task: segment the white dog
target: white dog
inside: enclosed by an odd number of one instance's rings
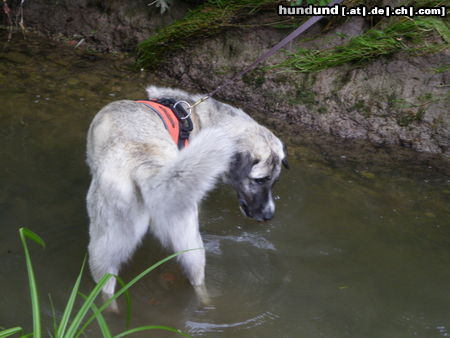
[[[88,132],[87,149],[87,162],[90,168],[92,180],[87,197],[87,206],[90,222],[89,262],[94,281],[98,281],[105,273],[118,274],[121,264],[128,260],[148,230],[166,247],[175,252],[188,249],[203,248],[198,221],[198,204],[220,177],[233,186],[237,191],[241,209],[246,216],[259,220],[267,220],[273,217],[275,209],[271,189],[280,174],[282,162],[287,167],[286,156],[282,142],[270,131],[259,124],[241,110],[210,98],[192,110],[193,129],[189,146],[180,151],[164,126],[159,116],[143,103],[125,100],[113,102],[104,107],[95,117]],[[198,290],[204,290],[205,250],[195,250],[179,255],[178,260],[192,285]],[[147,90],[150,99],[168,98],[193,103],[202,97],[179,90],[150,86]],[[112,296],[115,288],[115,279],[111,279],[103,289],[105,296]]]

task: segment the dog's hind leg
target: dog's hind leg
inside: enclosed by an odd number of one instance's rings
[[[192,207],[182,213],[174,213],[166,212],[165,215],[161,214],[159,218],[152,223],[150,228],[153,233],[161,242],[161,243],[175,252],[187,250],[192,250],[183,253],[177,257],[179,263],[190,282],[194,287],[201,301],[206,304],[209,300],[204,283],[205,273],[205,252],[203,242],[200,234],[198,220],[198,210],[196,205],[192,205]]]
[[[130,258],[146,232],[148,227],[148,215],[143,211],[139,209],[133,199],[135,197],[129,197],[116,189],[108,188],[113,185],[100,184],[95,178],[91,184],[87,199],[88,212],[90,217],[90,242],[88,247],[89,255],[89,264],[93,279],[97,282],[107,273],[118,275],[121,265]],[[103,289],[104,298],[110,298],[114,293],[116,282],[116,278],[111,278],[105,285]]]

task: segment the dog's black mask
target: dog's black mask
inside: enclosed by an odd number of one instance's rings
[[[241,210],[247,217],[262,221],[270,220],[274,215],[275,207],[272,195],[272,188],[278,177],[279,173],[280,159],[274,154],[267,163],[272,174],[265,177],[255,179],[250,177],[250,173],[252,169],[259,161],[255,159],[248,153],[237,153],[232,162],[228,176],[229,182],[237,192]]]

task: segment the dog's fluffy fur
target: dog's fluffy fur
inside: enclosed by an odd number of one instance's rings
[[[103,108],[95,117],[88,132],[87,149],[87,161],[91,171],[92,180],[87,197],[87,206],[90,222],[89,262],[94,281],[98,281],[106,273],[118,274],[121,264],[128,260],[148,230],[166,247],[173,251],[178,251],[203,247],[198,224],[198,204],[221,176],[237,190],[242,211],[248,216],[260,220],[271,219],[275,207],[270,189],[278,177],[281,169],[281,163],[286,157],[281,141],[267,129],[256,122],[241,110],[210,98],[195,108],[192,114],[194,127],[188,147],[179,151],[158,116],[143,104],[128,100],[112,102]],[[179,261],[192,285],[199,287],[204,285],[205,250],[193,250],[179,256]],[[150,86],[147,90],[150,99],[172,98],[193,103],[202,97],[179,90]],[[111,279],[103,290],[106,296],[114,294],[115,280]]]

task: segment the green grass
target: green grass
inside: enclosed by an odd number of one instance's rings
[[[97,321],[103,336],[109,338],[116,337],[114,338],[123,337],[136,332],[151,330],[161,330],[178,333],[183,336],[189,336],[177,329],[165,326],[153,325],[143,326],[127,330],[117,335],[113,336],[102,313],[106,309],[122,294],[128,294],[128,289],[149,273],[164,263],[173,258],[190,250],[186,250],[173,254],[154,264],[145,270],[126,284],[119,279],[119,282],[122,287],[108,300],[98,308],[95,302],[103,287],[111,278],[119,278],[111,274],[105,274],[102,278],[88,295],[83,295],[79,290],[85,264],[85,260],[72,290],[62,316],[58,324],[56,317],[54,320],[52,337],[59,338],[67,338],[78,337],[83,334],[88,326],[95,320]],[[32,308],[33,328],[32,333],[24,334],[23,329],[18,326],[0,331],[0,338],[4,338],[20,333],[22,337],[27,336],[38,338],[42,337],[41,316],[38,289],[31,259],[26,239],[31,240],[45,248],[45,244],[41,237],[30,230],[25,228],[20,228],[19,232],[24,250],[28,276]],[[75,305],[78,296],[84,300],[81,306],[76,312]],[[131,303],[128,296],[128,320],[131,315]],[[86,321],[85,319],[89,311],[93,313]]]
[[[435,73],[443,73],[449,71],[450,71],[450,64],[447,64],[443,65],[439,67],[437,67],[433,69]]]
[[[391,21],[386,27],[372,29],[352,39],[348,44],[327,50],[311,50],[299,49],[285,61],[273,67],[298,72],[314,72],[348,63],[363,62],[400,51],[407,51],[413,53],[428,53],[440,51],[450,42],[448,20],[435,17],[416,17],[412,19],[405,18],[389,20],[385,18],[376,26],[380,27]],[[137,65],[142,68],[153,68],[176,53],[183,53],[187,47],[195,51],[194,45],[203,38],[215,35],[230,27],[247,27],[242,20],[255,15],[261,9],[269,9],[275,12],[276,5],[283,1],[271,0],[209,0],[204,4],[192,10],[183,18],[161,29],[138,45]],[[445,5],[443,0],[405,0],[402,4],[406,6],[412,5],[416,7],[435,7]],[[427,42],[427,36],[430,31],[435,31],[443,37],[445,43],[437,43],[431,44]],[[276,27],[285,28],[293,25],[292,18],[285,18],[280,21],[263,24]],[[365,4],[370,6],[376,4],[376,1],[362,0],[346,0],[343,4],[349,7]],[[322,0],[296,0],[290,4],[324,4],[330,2]],[[328,25],[328,30],[343,20],[342,18],[332,18],[333,25]],[[299,25],[302,18],[296,18],[296,25]]]
[[[350,40],[347,44],[330,49],[324,50],[316,50],[300,49],[296,52],[290,55],[287,60],[270,68],[276,68],[290,71],[303,72],[314,72],[348,63],[357,63],[369,61],[378,57],[392,54],[399,51],[405,51],[413,53],[417,53],[436,52],[448,47],[448,43],[450,40],[450,31],[447,23],[438,18],[428,17],[418,17],[413,19],[405,18],[397,19],[383,29],[370,29],[365,33]],[[438,33],[446,43],[429,43],[425,38],[429,36],[432,32]]]
[[[198,39],[214,35],[235,23],[235,21],[252,15],[259,10],[268,5],[274,5],[279,1],[273,0],[210,0],[205,4],[200,6],[191,11],[182,19],[160,30],[146,40],[139,44],[137,63],[139,67],[150,68],[154,67],[160,63],[167,55],[176,52],[183,53],[183,48],[190,45],[192,46]]]

